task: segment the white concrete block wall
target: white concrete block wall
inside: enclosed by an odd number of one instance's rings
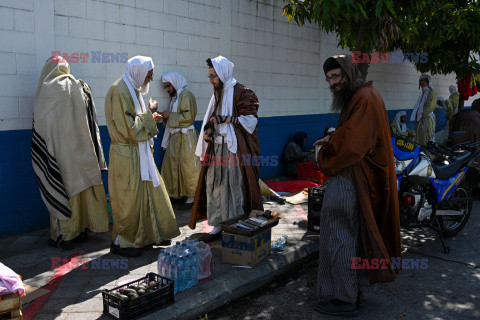
[[[34,4],[33,0],[18,1],[14,0],[0,1],[0,131],[31,128],[32,118],[31,107],[36,87],[35,48],[34,25]]]
[[[92,50],[107,53],[127,53],[129,57],[140,54],[153,56],[155,64],[155,75],[149,95],[159,100],[162,107],[167,105],[168,99],[159,80],[163,72],[176,70],[184,74],[190,84],[189,89],[196,95],[199,108],[198,120],[202,119],[212,92],[211,86],[208,82],[205,59],[222,54],[231,59],[236,67],[234,76],[256,92],[261,102],[260,117],[316,114],[330,112],[331,94],[324,79],[322,64],[329,55],[349,52],[338,47],[335,35],[322,34],[315,25],[299,26],[289,23],[282,15],[282,3],[272,0],[262,2],[243,0],[38,0],[52,5],[51,16],[43,17],[54,25],[52,34],[41,34],[49,27],[39,22],[34,0],[1,0],[0,5],[0,121],[0,131],[31,128],[32,105],[41,65],[49,56],[44,56],[45,48],[39,35],[47,39],[52,51],[60,51],[70,55],[75,52],[89,54],[88,63],[71,63],[71,71],[76,77],[84,79],[92,87],[100,124],[105,125],[104,100],[111,84],[124,73],[125,63],[92,63]],[[410,64],[371,64],[368,77],[381,92],[389,109],[412,108],[418,96],[418,74]],[[433,76],[432,85],[441,96],[448,97],[448,85],[454,82],[454,77]]]

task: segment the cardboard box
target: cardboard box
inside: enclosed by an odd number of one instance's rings
[[[224,232],[222,235],[222,261],[228,263],[232,264],[252,267],[264,258],[270,254],[271,242],[271,228],[259,232],[252,236],[248,236]]]

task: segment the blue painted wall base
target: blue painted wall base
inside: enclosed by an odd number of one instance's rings
[[[49,227],[49,214],[41,198],[32,167],[30,154],[32,131],[28,130],[0,131],[0,150],[2,150],[0,157],[0,238],[8,236],[45,228]],[[305,149],[312,149],[315,141],[323,136],[325,126],[336,126],[338,119],[338,114],[329,114],[318,114],[261,118],[259,119],[258,130],[262,156],[277,157],[280,161],[284,146],[292,139],[294,133],[298,131],[305,131],[308,135]],[[279,160],[277,165],[273,166],[269,165],[260,167],[260,174],[262,179],[266,179],[283,174],[283,166]],[[106,126],[100,126],[100,132],[106,158],[108,163],[108,152],[110,144],[110,139]],[[159,170],[163,159],[164,152],[160,147],[161,139],[157,139],[154,155]],[[436,108],[437,124],[437,131],[445,126],[445,111]],[[108,189],[107,172],[101,174],[107,191]],[[390,110],[388,113],[391,120],[399,110]],[[194,126],[200,131],[201,121],[197,121]],[[159,137],[163,137],[163,127],[159,125],[160,132]],[[410,117],[411,110],[405,110]]]

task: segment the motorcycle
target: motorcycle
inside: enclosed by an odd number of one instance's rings
[[[435,231],[439,236],[445,253],[449,253],[449,249],[442,238],[456,236],[465,226],[470,216],[472,209],[472,191],[465,178],[466,173],[470,166],[480,154],[480,142],[467,142],[458,144],[450,148],[436,145],[432,140],[425,146],[417,144],[407,139],[400,137],[392,137],[392,143],[394,152],[397,178],[397,187],[399,198],[401,226],[405,228],[420,227],[427,227]]]

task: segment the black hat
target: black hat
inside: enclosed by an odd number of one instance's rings
[[[341,66],[334,57],[330,57],[324,62],[323,67],[323,69],[325,74],[329,71],[333,69],[341,68]]]

